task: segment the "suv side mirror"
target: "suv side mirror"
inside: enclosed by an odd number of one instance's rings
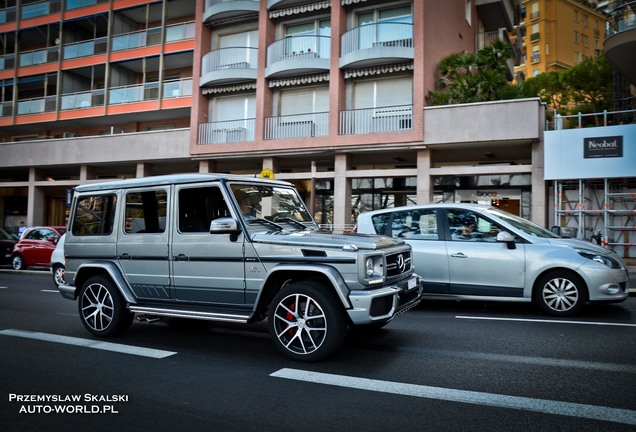
[[[239,232],[238,224],[233,218],[229,217],[224,217],[222,218],[218,218],[211,221],[210,226],[209,232],[212,234],[235,234]]]
[[[510,249],[516,249],[516,247],[514,238],[509,232],[505,231],[502,231],[498,233],[496,238],[497,242],[502,242],[507,244],[509,250]]]

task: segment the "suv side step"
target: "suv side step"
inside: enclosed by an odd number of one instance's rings
[[[222,313],[196,311],[184,309],[176,309],[157,307],[129,305],[128,309],[132,312],[156,316],[163,316],[181,318],[200,319],[204,320],[228,322],[239,323],[247,323],[251,315]]]

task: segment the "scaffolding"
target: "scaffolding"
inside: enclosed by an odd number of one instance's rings
[[[570,228],[572,237],[595,242],[613,250],[624,258],[636,257],[636,178],[606,178],[604,179],[592,179],[554,180],[554,226]]]

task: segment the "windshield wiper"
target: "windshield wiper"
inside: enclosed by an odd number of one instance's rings
[[[245,220],[248,225],[250,224],[254,224],[259,223],[257,224],[267,225],[277,229],[277,230],[282,231],[285,229],[280,225],[267,219],[261,218],[251,218]]]
[[[278,217],[274,219],[274,222],[284,222],[292,224],[302,229],[307,229],[307,226],[301,222],[291,217]]]

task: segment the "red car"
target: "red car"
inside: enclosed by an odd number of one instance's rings
[[[29,228],[15,246],[13,250],[11,262],[14,270],[21,270],[25,269],[29,266],[49,266],[52,254],[60,238],[66,231],[66,227],[60,226],[47,226],[43,227],[37,227]]]

